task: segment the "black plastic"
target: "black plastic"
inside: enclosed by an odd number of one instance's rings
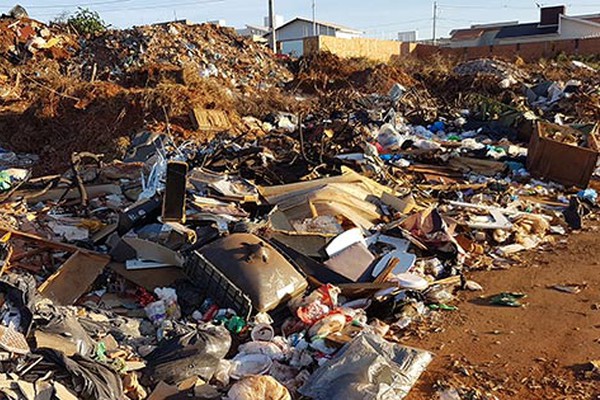
[[[193,283],[218,305],[221,307],[233,308],[239,315],[247,320],[251,315],[253,310],[250,298],[213,265],[201,254],[197,251],[193,251],[188,256],[184,264],[184,272]]]

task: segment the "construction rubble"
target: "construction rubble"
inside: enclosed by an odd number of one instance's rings
[[[527,250],[547,250],[597,217],[599,183],[600,73],[577,60],[531,65],[482,59],[437,70],[413,64],[375,65],[363,60],[342,60],[328,53],[295,60],[285,59],[225,28],[208,25],[169,24],[108,31],[95,37],[81,37],[61,27],[7,16],[0,19],[0,116],[1,251],[0,304],[0,392],[6,399],[301,399],[404,399],[435,356],[433,351],[403,345],[406,335],[440,313],[460,313],[456,303],[462,292],[485,289],[468,277],[471,271],[511,267]],[[523,293],[502,293],[489,299],[492,305],[520,307],[527,299]]]

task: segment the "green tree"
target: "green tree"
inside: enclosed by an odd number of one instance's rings
[[[93,35],[105,31],[110,25],[105,22],[96,11],[79,7],[78,10],[67,18],[67,24],[74,28],[79,33],[85,35]]]

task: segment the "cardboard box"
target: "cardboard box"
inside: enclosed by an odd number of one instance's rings
[[[587,187],[597,164],[599,153],[593,149],[566,144],[547,137],[547,133],[551,130],[559,130],[564,133],[579,136],[585,136],[583,133],[567,126],[563,126],[542,122],[538,122],[529,144],[527,163],[527,170],[535,177],[548,179],[568,186]],[[587,141],[593,147],[596,140],[593,133]]]

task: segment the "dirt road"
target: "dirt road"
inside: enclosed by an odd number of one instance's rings
[[[596,230],[572,235],[565,244],[555,246],[551,252],[524,255],[524,265],[506,270],[471,273],[468,277],[483,285],[484,292],[462,292],[458,303],[459,311],[444,313],[434,325],[442,328],[438,332],[428,333],[421,338],[411,338],[408,344],[433,351],[437,356],[409,396],[407,400],[439,399],[440,384],[465,390],[470,387],[472,396],[466,398],[535,400],[546,399],[600,399],[600,380],[582,376],[589,360],[600,359],[600,233]],[[497,307],[488,305],[484,298],[502,292],[523,292],[527,294],[523,308]],[[578,294],[563,293],[549,287],[557,284],[586,284],[585,288]]]

